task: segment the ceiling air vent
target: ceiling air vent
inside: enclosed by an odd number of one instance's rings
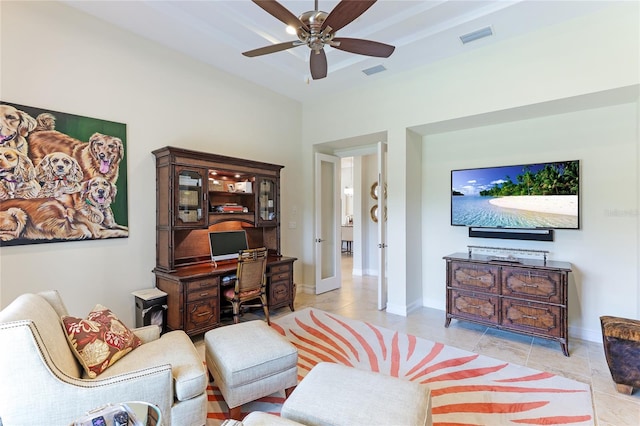
[[[362,70],[362,72],[368,76],[381,72],[386,71],[386,68],[382,65],[378,65],[367,69]]]
[[[467,34],[462,35],[459,37],[463,44],[465,44],[479,39],[493,35],[492,27],[488,26],[472,32]]]

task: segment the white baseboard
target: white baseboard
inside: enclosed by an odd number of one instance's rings
[[[405,305],[391,304],[387,303],[386,312],[392,314],[399,315],[405,317],[407,316],[407,306]]]
[[[593,342],[602,344],[602,331],[600,330],[594,331],[576,327],[569,327],[569,330],[568,330],[570,338],[576,338],[581,340]],[[571,341],[569,341],[569,348],[571,344]]]
[[[307,294],[315,294],[315,286],[314,286],[307,284],[302,284],[296,283],[296,292],[301,292]]]

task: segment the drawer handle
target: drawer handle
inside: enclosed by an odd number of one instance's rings
[[[481,305],[474,305],[468,304],[467,307],[476,309],[480,309],[481,307]]]
[[[203,292],[205,293],[200,293],[200,297],[203,297],[208,295],[210,293],[208,292]]]
[[[485,276],[468,276],[467,280],[468,279],[470,281],[478,281],[483,283],[487,280]]]
[[[543,274],[537,274],[529,272],[528,273],[528,277],[539,278],[545,278],[549,279],[549,275]]]
[[[532,284],[522,283],[523,287],[539,288],[537,284]]]
[[[209,315],[209,313],[208,312],[204,312],[199,314],[198,313],[197,317],[201,317]]]
[[[527,319],[538,320],[538,317],[530,315],[524,315],[523,313],[522,317]]]
[[[208,287],[210,284],[207,282],[202,282],[198,285],[201,287]]]

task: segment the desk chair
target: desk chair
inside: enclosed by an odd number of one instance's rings
[[[239,252],[236,276],[235,286],[224,290],[223,294],[226,300],[230,302],[233,308],[234,323],[238,323],[240,314],[241,305],[245,302],[259,299],[265,314],[266,322],[270,325],[269,313],[266,295],[266,281],[265,274],[267,259],[267,249],[263,247],[254,249],[242,250]]]

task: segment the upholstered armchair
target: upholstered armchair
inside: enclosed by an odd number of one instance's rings
[[[131,401],[146,401],[157,405],[162,413],[163,425],[203,425],[206,421],[206,398],[207,375],[202,360],[188,336],[183,331],[172,331],[161,336],[157,325],[131,330],[143,343],[121,358],[95,378],[89,378],[69,345],[60,317],[67,315],[67,310],[56,290],[39,294],[24,294],[18,297],[0,313],[0,424],[16,426],[41,424],[68,425],[89,411],[107,404]]]

